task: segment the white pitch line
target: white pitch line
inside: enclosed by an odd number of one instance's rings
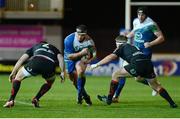
[[[32,106],[32,104],[30,103],[25,102],[21,101],[15,101],[15,102],[20,104]]]
[[[15,103],[17,103],[25,105],[32,106],[32,104],[30,103],[25,102],[21,101],[19,101],[15,100]],[[8,101],[6,100],[1,98],[2,101]]]

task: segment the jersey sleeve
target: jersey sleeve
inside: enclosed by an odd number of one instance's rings
[[[159,31],[158,25],[155,23],[151,26],[151,31],[154,33]]]
[[[30,56],[30,57],[33,56],[33,49],[34,47],[29,48],[31,49],[26,50],[26,52],[24,52]]]
[[[74,38],[71,34],[71,36],[66,37],[64,41],[64,55],[65,59],[68,59],[68,55],[74,53],[74,49],[73,44]]]
[[[113,52],[113,54],[117,55],[119,58],[121,55],[121,51],[122,53],[121,47],[117,47]]]
[[[53,52],[56,54],[63,54],[59,51],[60,50],[55,47],[55,46],[51,46],[53,47]]]

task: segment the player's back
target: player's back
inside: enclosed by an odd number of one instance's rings
[[[116,49],[113,53],[125,60],[129,63],[133,60],[141,57],[144,58],[146,58],[144,54],[139,50],[137,49],[138,48],[127,43],[126,43],[124,44],[123,44]]]
[[[50,44],[44,42],[42,43],[36,44],[36,45],[26,51],[26,52],[29,56],[33,56],[33,57],[37,56],[41,56],[46,58],[54,62],[57,62],[57,54],[61,53],[60,52],[56,47]]]

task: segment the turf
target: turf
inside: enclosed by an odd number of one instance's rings
[[[122,118],[126,117],[131,118],[180,118],[180,107],[174,109],[170,108],[166,101],[159,96],[152,97],[151,92],[152,90],[148,87],[136,82],[132,79],[127,79],[126,84],[123,90],[122,94],[120,98],[120,103],[113,104],[109,106],[101,102],[96,98],[97,94],[101,94],[103,95],[108,93],[109,87],[110,77],[87,77],[86,88],[88,92],[91,96],[93,103],[91,107],[86,106],[84,102],[81,106],[76,104],[76,91],[71,82],[67,79],[65,83],[61,84],[58,76],[51,90],[45,95],[41,98],[40,103],[41,108],[34,108],[31,104],[31,100],[38,90],[44,81],[40,76],[26,79],[22,82],[21,87],[16,99],[15,107],[9,109],[2,107],[3,105],[9,97],[10,93],[11,85],[8,81],[8,75],[0,75],[0,118],[61,118],[118,118]],[[161,83],[168,91],[178,105],[180,106],[180,77],[158,77]]]

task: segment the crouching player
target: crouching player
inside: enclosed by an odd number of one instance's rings
[[[60,74],[61,82],[64,82],[64,60],[62,55],[58,49],[54,46],[45,42],[41,42],[35,45],[31,48],[26,51],[17,62],[11,73],[9,77],[10,82],[12,82],[11,96],[10,96],[9,100],[5,103],[4,107],[10,108],[8,107],[13,107],[15,103],[14,101],[17,93],[18,93],[19,90],[21,85],[21,81],[28,77],[33,76],[41,75],[45,80],[45,82],[41,87],[39,91],[36,95],[32,100],[32,105],[33,103],[34,107],[40,107],[39,104],[39,100],[43,95],[49,91],[53,84],[55,80],[55,72],[56,64],[58,63],[61,70],[61,76]],[[24,66],[22,65],[26,62],[27,62]]]
[[[85,73],[86,68],[88,63],[90,63],[96,56],[96,50],[94,42],[89,36],[87,33],[87,27],[84,25],[80,25],[76,27],[76,32],[74,32],[67,36],[64,41],[64,56],[66,68],[66,71],[69,76],[70,79],[77,90],[77,104],[82,104],[84,99],[88,106],[92,105],[92,102],[89,95],[87,93],[85,89],[86,78]]]
[[[93,69],[99,66],[107,63],[120,57],[129,63],[129,64],[121,68],[113,73],[108,96],[102,96],[98,95],[98,100],[106,102],[109,106],[112,102],[112,99],[116,89],[117,89],[119,79],[121,79],[121,77],[127,77],[131,75],[132,76],[137,78],[137,80],[144,78],[148,81],[149,85],[160,94],[160,96],[166,100],[170,105],[170,107],[174,108],[178,107],[177,106],[168,93],[158,82],[156,78],[156,76],[154,72],[153,65],[150,59],[149,59],[139,50],[134,46],[131,45],[127,43],[127,38],[123,36],[119,36],[115,39],[116,41],[117,47],[112,54],[111,54],[107,56],[103,59],[97,63],[91,65],[91,69]]]

